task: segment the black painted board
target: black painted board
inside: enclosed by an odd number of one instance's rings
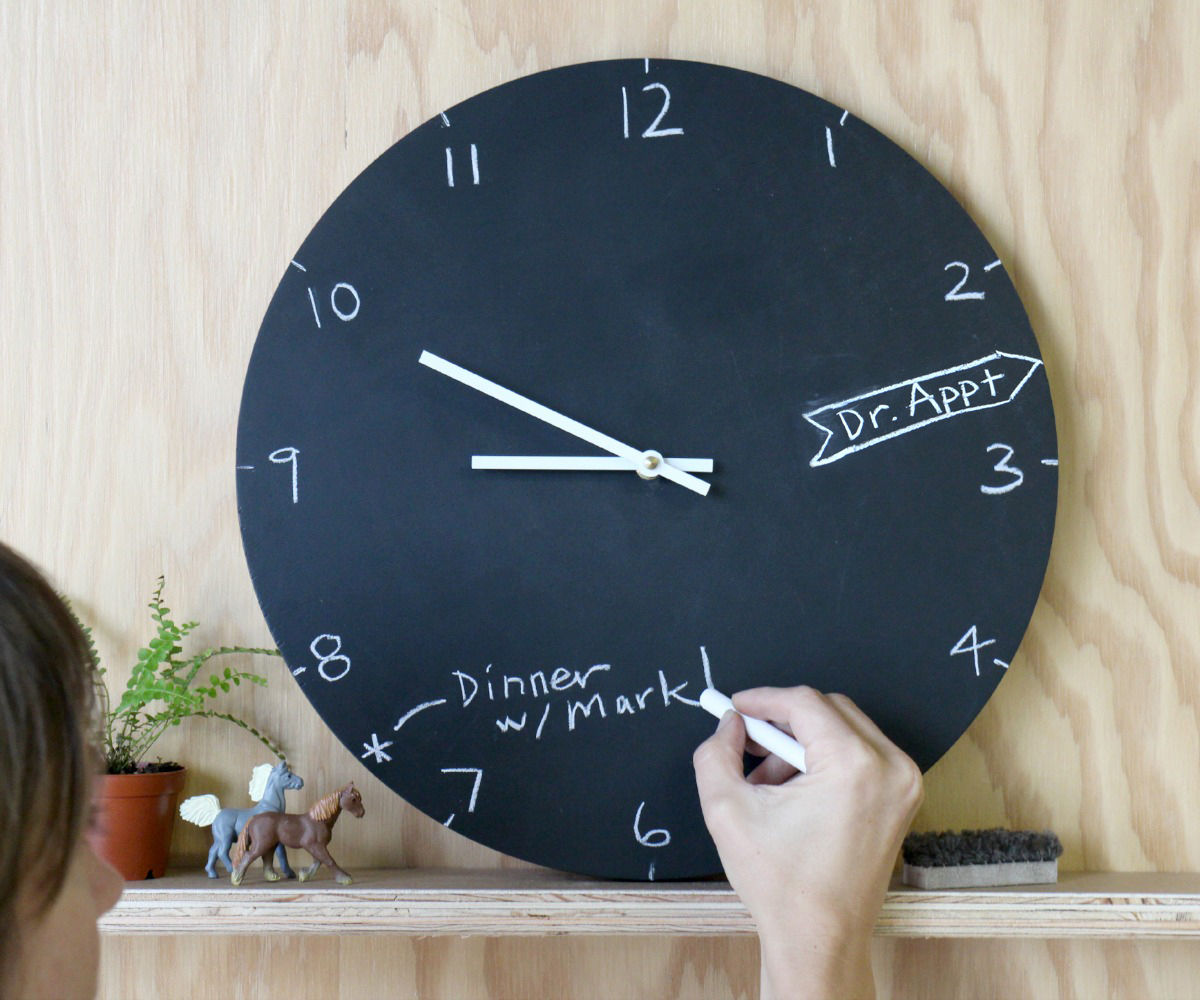
[[[716,723],[694,704],[708,680],[727,693],[750,686],[804,684],[849,694],[926,769],[963,733],[1008,670],[1042,584],[1053,529],[1058,458],[1051,400],[1036,341],[1003,263],[957,202],[918,162],[858,118],[792,86],[734,69],[689,62],[624,60],[570,66],[515,80],[470,99],[414,130],[371,164],[331,206],[285,268],[258,335],[245,383],[237,436],[238,500],[246,556],[265,617],[299,684],[339,740],[395,791],[439,822],[494,849],[551,867],[615,878],[687,878],[720,871],[696,798],[690,754]],[[638,449],[714,461],[709,494],[627,471],[503,471],[472,469],[472,455],[605,457],[607,452],[418,362],[425,350]]]

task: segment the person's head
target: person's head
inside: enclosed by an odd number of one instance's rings
[[[0,800],[0,996],[89,998],[94,992],[99,951],[95,919],[113,905],[121,890],[120,877],[93,853],[84,836],[91,811],[93,782],[97,767],[94,667],[85,635],[61,599],[34,567],[0,542],[0,779],[5,784]]]

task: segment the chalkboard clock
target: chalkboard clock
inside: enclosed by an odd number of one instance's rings
[[[925,769],[960,737],[1010,666],[1040,590],[1054,526],[1058,456],[1048,383],[1031,327],[998,255],[948,191],[904,151],[851,114],[792,86],[744,71],[694,62],[637,59],[588,63],[537,73],[481,93],[420,126],[371,163],[333,203],[286,266],[261,326],[245,380],[237,439],[238,505],[247,560],[265,617],[298,683],[334,734],[385,783],[435,820],[498,851],[554,868],[628,880],[695,877],[720,871],[697,801],[690,754],[714,724],[696,705],[701,689],[804,684],[849,694]]]

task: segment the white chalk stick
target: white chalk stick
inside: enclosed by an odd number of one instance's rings
[[[768,722],[738,713],[743,718],[748,736],[765,749],[790,763],[802,773],[806,773],[805,748],[791,737]],[[728,697],[712,688],[707,688],[702,692],[699,700],[702,708],[717,718],[721,718],[729,710],[737,711]]]

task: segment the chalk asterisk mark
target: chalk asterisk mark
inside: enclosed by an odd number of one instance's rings
[[[374,754],[375,763],[381,763],[392,760],[391,756],[384,752],[386,748],[392,746],[394,742],[389,740],[380,744],[377,733],[372,733],[372,740],[371,744],[363,743],[366,752],[360,756],[364,759]]]

